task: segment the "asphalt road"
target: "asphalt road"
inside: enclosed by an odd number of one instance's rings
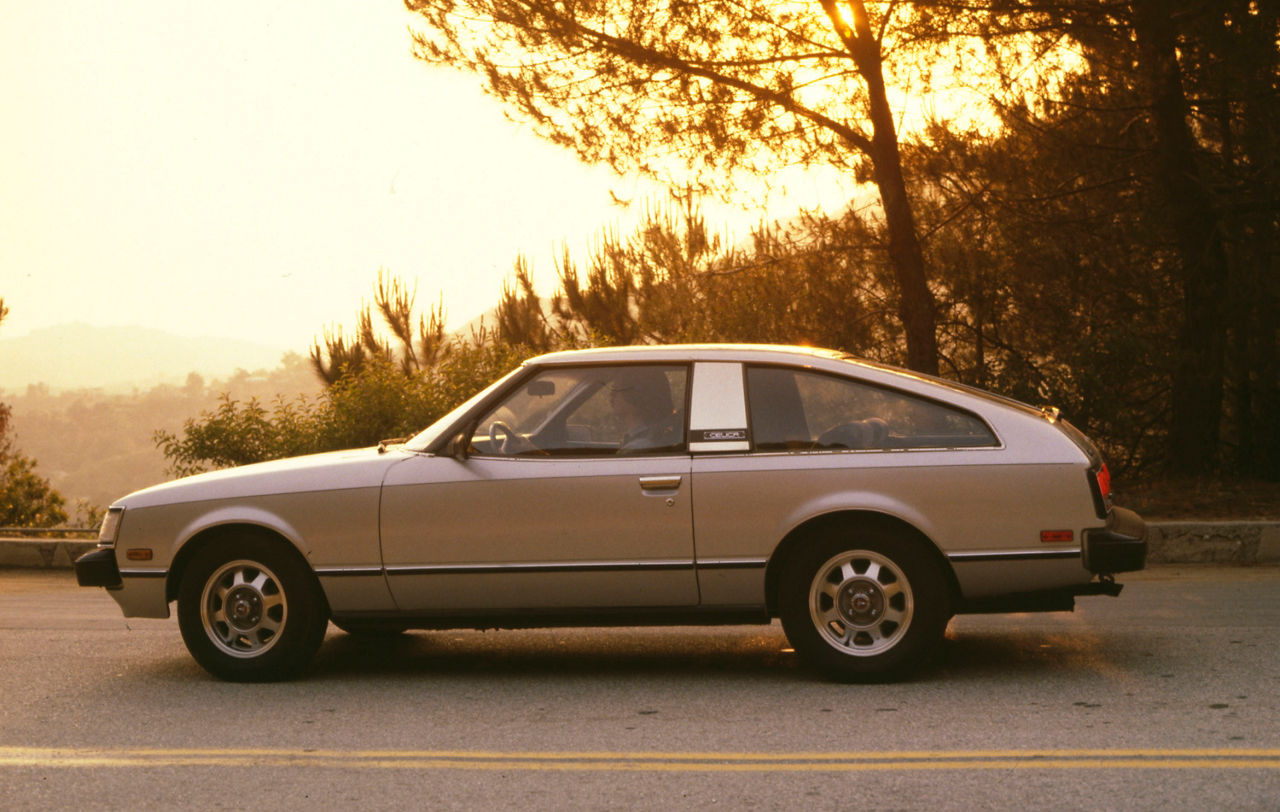
[[[126,621],[102,590],[78,589],[68,571],[0,570],[0,801],[5,809],[174,807],[222,808],[820,808],[1273,808],[1280,806],[1280,568],[1184,566],[1130,575],[1122,597],[1081,599],[1074,614],[960,617],[952,622],[943,663],[910,684],[846,687],[816,680],[799,667],[778,627],[414,633],[376,645],[332,629],[309,678],[289,685],[231,685],[210,679],[185,653],[174,621]]]

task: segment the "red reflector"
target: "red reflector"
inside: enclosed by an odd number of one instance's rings
[[[131,548],[126,551],[126,556],[128,560],[137,561],[152,561],[153,553],[150,548]]]
[[[1072,530],[1047,530],[1041,532],[1040,537],[1041,543],[1055,543],[1072,542],[1074,539],[1074,534]]]

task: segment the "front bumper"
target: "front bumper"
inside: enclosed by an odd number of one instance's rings
[[[113,549],[107,548],[101,548],[89,551],[75,560],[74,566],[78,584],[87,587],[104,587],[110,589],[119,589],[122,585],[122,580]]]
[[[1099,574],[1112,574],[1144,569],[1148,551],[1146,523],[1135,512],[1121,508],[1113,508],[1111,516],[1106,527],[1085,531],[1083,548],[1084,564],[1088,571]]]

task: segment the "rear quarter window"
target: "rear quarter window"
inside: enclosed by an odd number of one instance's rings
[[[966,410],[921,397],[831,374],[778,367],[748,367],[747,372],[748,401],[752,436],[758,451],[884,450],[988,447],[998,445],[998,440],[984,421]]]

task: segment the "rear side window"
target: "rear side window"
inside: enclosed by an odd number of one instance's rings
[[[999,445],[995,435],[981,419],[969,412],[902,392],[861,383],[847,378],[802,370],[773,367],[749,367],[746,374],[752,438],[758,451],[885,450],[931,448],[967,448]]]

